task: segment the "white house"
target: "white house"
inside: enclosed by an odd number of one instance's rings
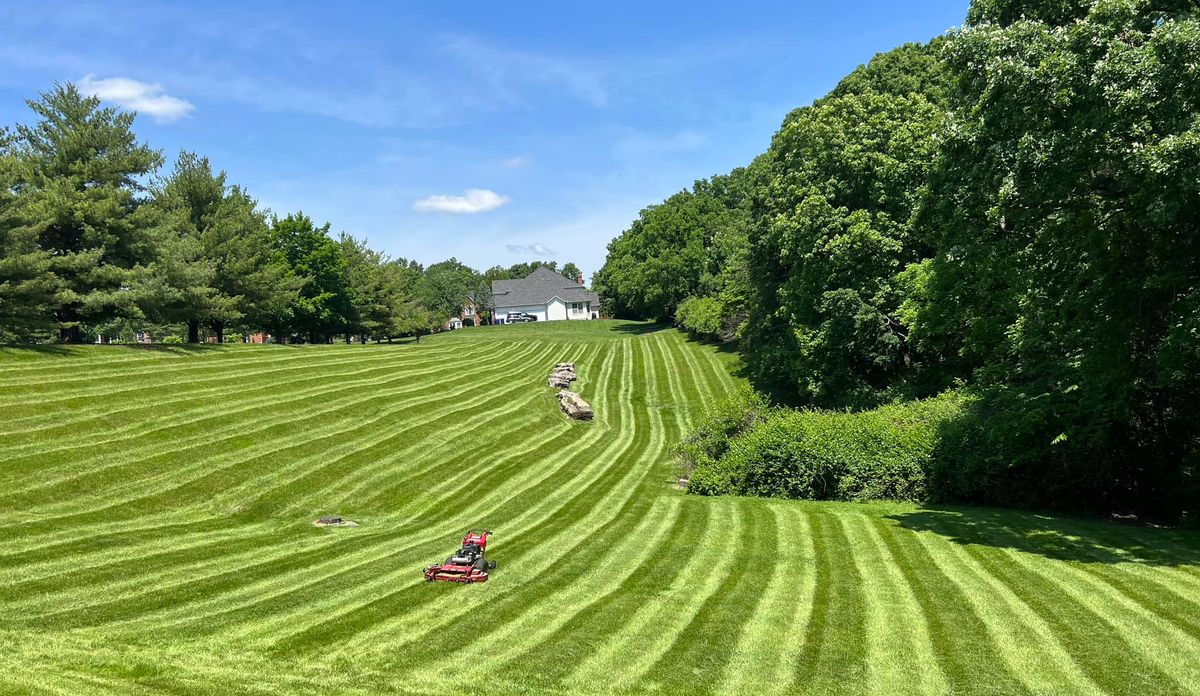
[[[596,293],[588,291],[580,282],[572,281],[557,273],[546,268],[539,268],[525,278],[518,280],[501,280],[492,282],[492,292],[496,323],[502,323],[509,312],[522,312],[536,317],[538,321],[574,320],[586,320],[599,318],[599,298]]]

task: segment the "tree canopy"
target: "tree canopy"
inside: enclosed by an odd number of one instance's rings
[[[904,45],[851,72],[830,94],[788,114],[767,151],[748,168],[707,182],[740,181],[743,201],[710,197],[701,183],[645,210],[612,244],[597,281],[618,316],[668,319],[697,335],[735,342],[749,372],[759,388],[798,404],[858,409],[935,393],[954,384],[974,394],[963,416],[944,426],[936,489],[952,499],[1010,504],[1150,510],[1171,519],[1200,503],[1200,138],[1200,8],[1172,0],[975,0],[965,26],[926,45]],[[740,331],[718,329],[738,304],[729,297],[740,297]],[[721,240],[744,240],[746,255],[720,252]]]

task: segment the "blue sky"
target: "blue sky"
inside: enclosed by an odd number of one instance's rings
[[[454,256],[478,268],[539,258],[576,262],[590,275],[602,264],[606,245],[644,208],[704,177],[743,165],[764,150],[785,113],[824,94],[858,64],[903,42],[927,40],[963,22],[967,0],[716,3],[674,2],[346,3],[60,3],[7,1],[0,9],[0,124],[30,119],[24,101],[55,82],[76,82],[112,103],[139,110],[136,131],[171,160],[183,148],[206,155],[268,208],[280,213],[298,210],[363,238],[387,253],[428,263]]]

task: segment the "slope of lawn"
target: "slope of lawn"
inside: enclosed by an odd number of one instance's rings
[[[0,693],[536,693],[650,691],[665,693],[1200,693],[1200,539],[1194,534],[1003,511],[685,497],[675,489],[670,447],[706,407],[734,385],[729,357],[669,331],[638,324],[582,323],[470,329],[398,345],[0,349]],[[468,526],[491,527],[498,570],[486,585],[425,584],[420,568],[447,555]],[[571,423],[559,413],[544,376],[559,359],[578,362],[581,392],[598,410],[594,423]],[[362,523],[353,529],[316,529],[309,522],[322,513],[339,513]]]

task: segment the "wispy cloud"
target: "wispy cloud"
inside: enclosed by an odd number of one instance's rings
[[[148,83],[129,78],[119,77],[98,79],[91,73],[78,80],[77,85],[82,92],[116,104],[139,113],[149,115],[161,123],[171,123],[187,116],[196,108],[193,104],[183,99],[167,95],[162,85],[155,83]]]
[[[518,254],[529,254],[541,256],[552,256],[556,253],[544,245],[540,243],[527,244],[529,245],[511,244],[507,244],[506,249],[509,253]]]
[[[517,49],[502,48],[468,36],[449,36],[444,49],[463,64],[492,91],[494,96],[511,101],[519,101],[518,96],[530,83],[559,87],[575,98],[595,107],[604,107],[609,100],[608,88],[598,72],[575,62]]]
[[[420,212],[437,212],[455,214],[473,214],[493,210],[507,203],[510,199],[487,189],[467,189],[462,196],[435,195],[416,201],[413,205],[413,209]]]
[[[515,169],[527,167],[532,164],[532,157],[525,155],[519,155],[502,160],[501,165],[506,168]]]

